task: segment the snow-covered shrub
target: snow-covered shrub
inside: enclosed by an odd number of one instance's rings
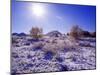
[[[42,49],[44,45],[44,43],[40,42],[36,42],[38,43],[34,43],[33,46],[33,51],[39,50],[43,50]]]
[[[93,47],[90,43],[86,42],[84,43],[79,43],[80,46],[87,47]]]
[[[30,63],[25,66],[27,67],[33,67],[34,65]]]
[[[55,43],[57,43],[57,39],[53,39],[52,41],[53,45]]]
[[[27,41],[31,43],[37,42],[39,40],[32,38],[27,40]]]
[[[51,60],[53,58],[54,54],[52,51],[47,51],[46,53],[45,51],[44,58],[46,60]]]
[[[18,54],[14,52],[12,54],[13,59],[14,58],[19,58]]]
[[[12,44],[17,44],[18,42],[16,38],[12,38]]]
[[[26,43],[23,45],[28,45],[26,46],[30,45],[30,43]]]
[[[34,38],[37,39],[42,37],[43,35],[42,36],[43,31],[42,28],[34,27],[32,27],[30,31],[30,35]]]
[[[61,57],[56,57],[56,60],[59,62],[63,62],[65,60]]]
[[[45,46],[44,44],[43,49],[45,52],[50,51],[54,53],[55,55],[57,52],[57,48],[58,48],[55,44],[49,43],[45,43]]]
[[[32,59],[33,55],[32,57],[30,54],[28,55],[27,56],[28,59]]]
[[[59,64],[60,68],[60,71],[69,71],[69,69],[67,65],[65,65]]]

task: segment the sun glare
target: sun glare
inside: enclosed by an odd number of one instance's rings
[[[39,17],[44,15],[44,9],[42,5],[38,4],[34,4],[32,7],[33,14]]]

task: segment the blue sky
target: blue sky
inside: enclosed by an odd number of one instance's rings
[[[12,1],[12,33],[16,32],[19,33],[23,32],[25,33],[29,33],[29,32],[32,26],[33,27],[37,27],[35,26],[43,28],[43,32],[46,33],[51,32],[49,31],[57,30],[62,33],[66,33],[70,31],[70,28],[74,25],[80,25],[78,26],[85,30],[91,31],[95,31],[96,21],[96,7],[94,6],[88,6],[78,5],[62,4],[46,3],[42,3],[28,2],[24,2],[16,1],[18,2]],[[33,10],[31,9],[33,9],[32,5],[37,5],[37,4],[41,6],[42,7],[43,7],[44,14],[41,16],[36,16],[36,14],[33,14]]]

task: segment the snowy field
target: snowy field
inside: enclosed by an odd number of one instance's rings
[[[31,73],[48,72],[52,72],[65,71],[69,71],[86,70],[92,70],[96,68],[96,39],[94,38],[81,38],[75,41],[72,40],[69,36],[55,37],[44,36],[44,37],[38,40],[32,39],[31,37],[27,36],[21,37],[17,36],[13,36],[11,37],[15,40],[12,44],[11,49],[11,72],[14,73]]]

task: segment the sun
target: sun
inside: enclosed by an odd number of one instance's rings
[[[37,17],[43,16],[45,11],[44,12],[44,7],[42,5],[38,4],[34,4],[32,7],[32,11],[34,15],[39,16]]]

